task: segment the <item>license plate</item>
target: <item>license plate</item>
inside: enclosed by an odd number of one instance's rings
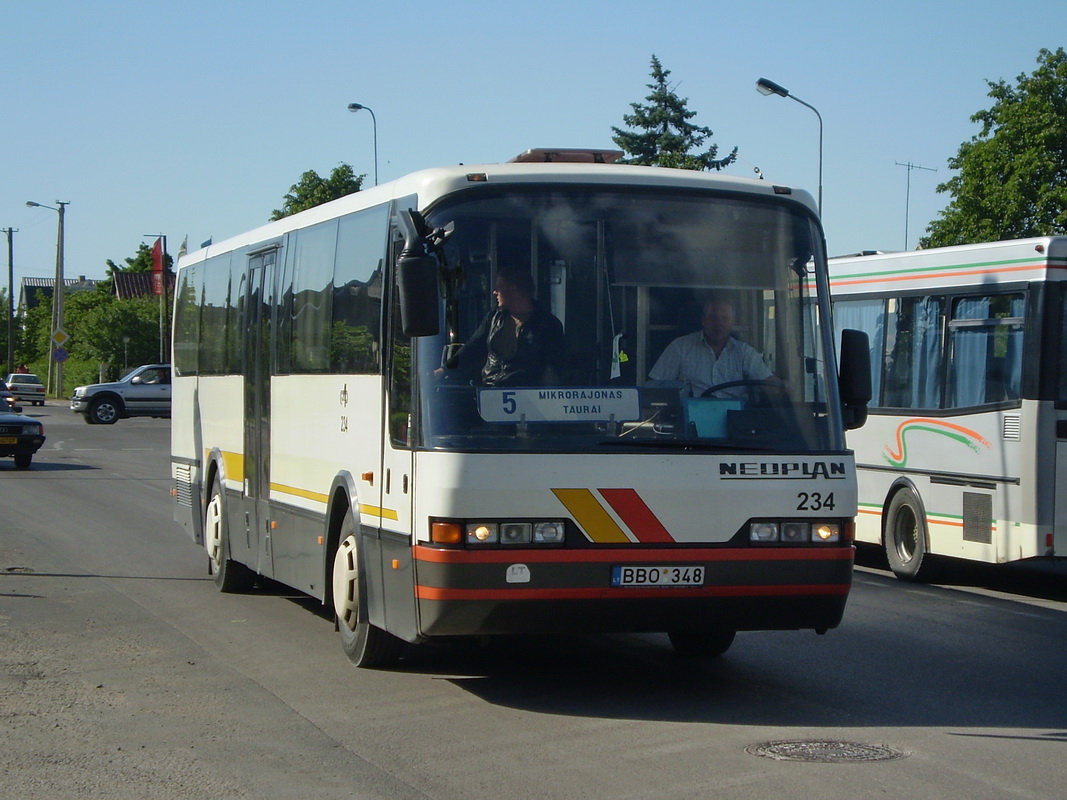
[[[701,566],[644,565],[628,565],[626,566],[613,566],[611,585],[615,587],[690,587],[703,585],[705,568]]]
[[[0,437],[0,444],[9,445],[18,444],[18,438],[16,437],[2,436],[4,437]]]

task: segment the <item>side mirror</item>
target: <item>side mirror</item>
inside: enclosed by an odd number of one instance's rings
[[[406,248],[397,261],[397,280],[402,330],[404,335],[410,337],[432,336],[439,333],[438,265],[434,257],[427,255],[409,255]]]
[[[856,330],[846,329],[841,331],[841,344],[839,354],[839,376],[838,380],[844,427],[848,430],[859,428],[867,421],[868,405],[872,397],[871,364],[869,338],[866,332]]]
[[[131,378],[130,383],[133,385],[139,385],[143,383],[142,377],[138,375]]]
[[[396,264],[397,283],[402,332],[407,337],[433,336],[439,333],[438,263],[436,258],[426,252],[426,242],[412,209],[399,214],[398,219],[404,234],[405,244]]]

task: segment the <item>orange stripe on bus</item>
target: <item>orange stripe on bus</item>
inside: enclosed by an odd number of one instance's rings
[[[909,273],[901,275],[889,276],[866,277],[850,279],[831,279],[830,284],[831,288],[845,286],[910,281],[921,281],[955,277],[960,276],[987,275],[1050,268],[1045,263],[1040,263],[1031,265],[994,269],[981,269],[924,273]]]
[[[592,541],[603,544],[616,543],[631,543],[629,538],[588,489],[552,489],[553,493],[573,516],[577,523]]]

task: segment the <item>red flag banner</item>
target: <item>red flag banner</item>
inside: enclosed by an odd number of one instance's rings
[[[153,267],[152,280],[153,292],[157,295],[161,295],[163,291],[163,262],[162,237],[158,238],[153,246],[151,253]]]

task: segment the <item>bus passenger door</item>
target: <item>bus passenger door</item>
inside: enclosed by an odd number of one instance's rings
[[[270,485],[270,376],[271,316],[270,296],[278,247],[249,255],[249,271],[244,320],[244,441],[244,501],[246,543],[248,548],[246,564],[267,577],[273,576],[270,530],[271,519],[269,503]]]
[[[377,549],[377,560],[370,561],[380,566],[378,587],[372,578],[369,590],[378,596],[369,598],[371,622],[403,638],[413,639],[417,632],[414,593],[414,570],[412,565],[414,484],[414,452],[411,442],[413,411],[412,376],[414,372],[412,338],[404,337],[400,328],[399,309],[394,290],[385,300],[385,341],[382,449],[380,496],[381,517],[377,539],[372,542]],[[390,263],[395,264],[401,248],[396,236],[391,236]],[[375,602],[379,603],[379,617],[375,619]]]

